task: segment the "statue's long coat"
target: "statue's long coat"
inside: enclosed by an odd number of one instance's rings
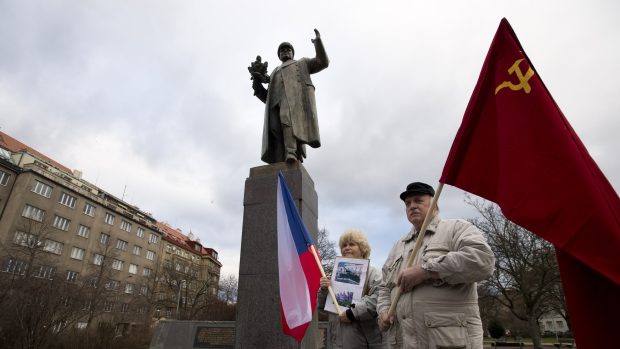
[[[274,152],[274,144],[275,140],[271,132],[272,127],[271,122],[277,120],[292,127],[294,135],[298,141],[316,148],[320,146],[320,139],[317,116],[314,88],[310,75],[325,69],[329,62],[320,38],[314,41],[316,53],[316,58],[303,58],[299,60],[288,60],[273,70],[265,102],[265,110],[261,159],[268,163],[275,163],[277,156]],[[273,104],[278,104],[281,108],[279,115],[269,115],[276,111]],[[275,128],[280,129],[278,124]]]

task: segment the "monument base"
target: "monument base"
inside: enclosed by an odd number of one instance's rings
[[[277,241],[276,199],[278,170],[282,172],[308,231],[315,240],[318,232],[317,215],[318,203],[313,181],[301,163],[297,162],[292,164],[279,163],[251,168],[250,174],[245,183],[244,206],[236,320],[235,349],[256,348],[316,348],[317,327],[316,313],[300,345],[292,338],[283,333],[282,326],[279,293]]]
[[[149,349],[200,349],[204,348],[215,349],[232,349],[235,345],[235,321],[191,321],[169,320],[160,320],[155,327],[152,339],[150,345]],[[318,322],[318,333],[316,339],[317,345],[317,349],[333,349],[327,338],[331,338],[330,330],[328,322]]]

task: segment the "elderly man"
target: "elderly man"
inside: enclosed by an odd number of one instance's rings
[[[312,41],[315,47],[316,58],[303,58],[299,60],[294,60],[294,48],[289,42],[283,42],[278,48],[278,57],[283,63],[274,69],[271,75],[268,90],[264,88],[258,79],[254,79],[253,88],[257,97],[266,104],[263,134],[262,154],[261,159],[267,163],[303,161],[306,156],[305,149],[305,143],[314,148],[320,147],[320,140],[317,117],[314,88],[310,75],[318,72],[328,67],[329,61],[321,40],[320,33],[315,29],[315,37]]]
[[[415,244],[419,232],[430,207],[432,198],[435,194],[434,189],[426,183],[416,182],[409,185],[399,197],[404,201],[408,220],[413,224],[411,231],[394,245],[383,267],[383,282],[380,287],[377,309],[379,314],[378,322],[383,331],[390,329],[389,337],[392,348],[452,348],[483,349],[483,331],[478,307],[476,282],[483,280],[493,273],[495,257],[480,231],[476,227],[464,220],[444,220],[434,213],[421,246],[412,267],[406,269],[406,262]],[[401,297],[397,304],[395,316],[389,317],[388,313],[397,285],[401,288]]]

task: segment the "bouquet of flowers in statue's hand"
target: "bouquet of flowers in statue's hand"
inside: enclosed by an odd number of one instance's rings
[[[267,75],[268,62],[262,62],[261,56],[257,56],[256,61],[252,62],[248,69],[251,75],[251,80],[253,80],[257,83],[270,83],[270,78],[268,74]]]

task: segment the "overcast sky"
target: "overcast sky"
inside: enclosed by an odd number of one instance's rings
[[[304,165],[314,181],[319,200],[319,227],[327,228],[333,241],[349,226],[366,231],[373,249],[372,264],[380,268],[394,242],[410,228],[398,195],[410,181],[425,181],[435,187],[492,39],[502,17],[507,17],[545,84],[598,165],[618,192],[620,181],[620,103],[618,82],[620,75],[620,1],[310,1],[57,1],[0,0],[0,129],[70,168],[83,171],[83,178],[137,206],[187,233],[191,230],[206,245],[219,251],[223,274],[238,274],[244,183],[252,167],[263,165],[260,156],[264,104],[254,97],[247,67],[260,54],[272,70],[277,64],[276,48],[282,40],[294,44],[296,57],[314,57],[313,28],[319,28],[331,63],[330,67],[314,76],[322,148],[309,150]],[[471,218],[476,213],[463,202],[464,192],[447,186],[441,197],[442,218]]]

